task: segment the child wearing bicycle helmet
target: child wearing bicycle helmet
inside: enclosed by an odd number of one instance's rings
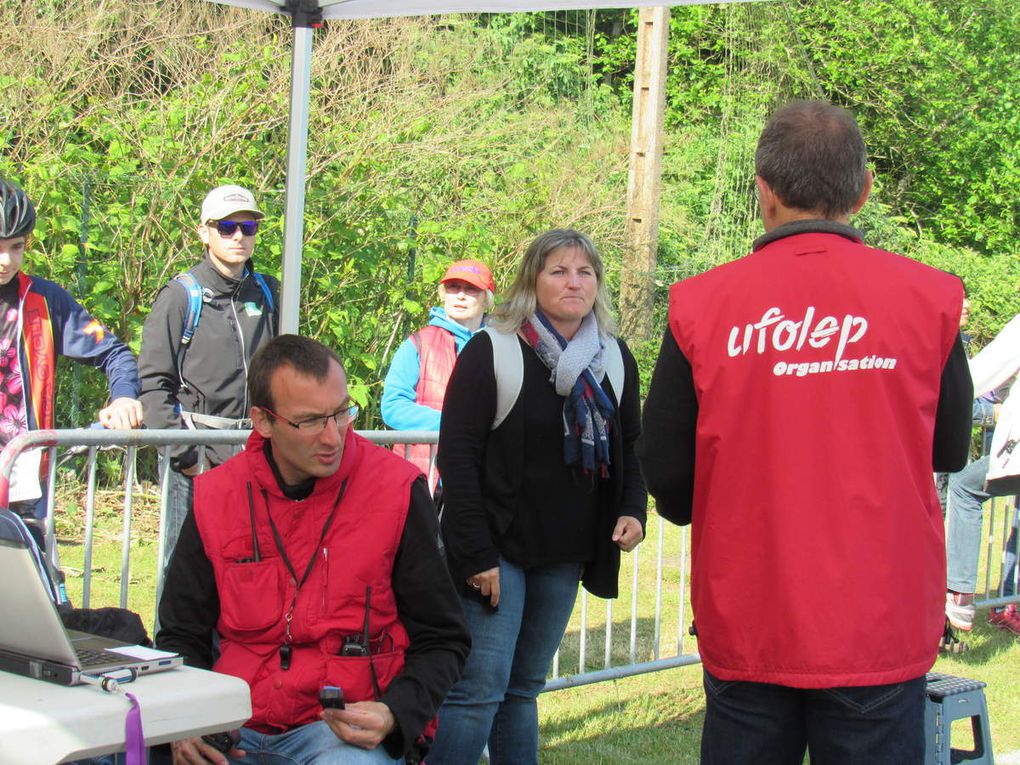
[[[100,368],[107,377],[111,402],[98,412],[98,421],[108,429],[130,429],[140,427],[142,418],[136,361],[131,351],[72,297],[66,290],[50,280],[26,274],[22,267],[36,221],[35,208],[25,192],[13,182],[0,178],[0,448],[24,431],[54,428],[56,356],[65,356],[77,362]],[[27,518],[41,519],[45,513],[43,498],[19,495],[16,485],[12,485],[12,508]]]

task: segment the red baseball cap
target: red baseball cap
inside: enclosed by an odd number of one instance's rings
[[[480,289],[495,292],[495,285],[491,271],[488,266],[479,261],[470,259],[454,262],[449,267],[439,283],[445,283],[451,281],[463,281]]]

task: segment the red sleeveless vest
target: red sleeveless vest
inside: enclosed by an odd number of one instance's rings
[[[416,390],[416,403],[438,410],[442,409],[447,386],[457,358],[456,344],[453,335],[448,331],[440,327],[429,325],[412,334],[411,338],[419,353],[419,378]],[[429,479],[430,489],[434,491],[438,478],[438,473],[434,472],[430,474],[430,445],[417,444],[408,446],[398,445],[394,447],[394,452],[408,460],[422,471]]]
[[[319,720],[318,689],[325,684],[342,686],[348,701],[373,700],[372,667],[381,691],[401,672],[409,640],[398,616],[390,579],[410,500],[410,487],[418,473],[410,464],[348,430],[340,468],[332,477],[317,480],[312,496],[297,502],[282,495],[264,454],[262,437],[253,432],[243,452],[195,480],[195,516],[206,553],[214,570],[222,608],[217,626],[221,639],[221,656],[213,669],[244,679],[250,685],[253,714],[248,726],[260,731],[276,733]],[[344,636],[363,634],[367,604],[372,652],[371,667],[367,656],[339,656]],[[269,522],[270,511],[287,556],[300,577],[314,557],[314,566],[300,590],[285,566]],[[261,560],[256,563],[247,487],[250,482],[254,502],[255,530]],[[344,492],[322,545],[317,542],[345,481]],[[291,647],[290,668],[281,669],[280,647],[287,642]],[[294,603],[288,640],[285,618]]]
[[[692,596],[702,660],[717,678],[815,688],[895,683],[921,676],[932,666],[944,621],[945,557],[942,514],[932,483],[932,443],[941,374],[956,337],[963,296],[959,279],[911,260],[829,233],[801,233],[769,242],[748,256],[672,286],[668,325],[691,367],[698,404],[692,531]]]

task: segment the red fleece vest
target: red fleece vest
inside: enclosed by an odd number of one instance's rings
[[[810,688],[895,683],[920,676],[932,666],[943,624],[945,561],[942,515],[931,480],[933,432],[942,371],[957,334],[963,295],[959,279],[900,256],[877,250],[834,234],[806,233],[772,241],[748,256],[671,287],[669,328],[691,366],[699,404],[692,528],[692,598],[703,664],[717,678]]]
[[[446,389],[457,358],[456,344],[453,336],[448,330],[430,324],[410,336],[419,353],[419,378],[416,390],[416,403],[438,410],[442,410]],[[394,448],[394,452],[404,457],[418,467],[425,475],[429,476],[430,460],[430,446],[418,444],[409,446],[399,445]],[[438,475],[430,476],[430,489],[434,490]]]
[[[318,689],[325,684],[342,686],[348,702],[374,699],[369,657],[339,655],[344,636],[361,634],[364,628],[367,588],[371,587],[369,625],[373,651],[371,659],[381,691],[402,671],[408,636],[399,619],[390,580],[409,505],[411,484],[418,474],[411,465],[348,430],[341,465],[335,475],[317,481],[311,497],[297,502],[282,496],[263,453],[263,438],[253,432],[244,452],[195,479],[195,515],[205,550],[213,567],[222,607],[217,629],[221,637],[221,656],[214,670],[242,678],[250,685],[253,713],[248,726],[264,732],[278,732],[318,720]],[[300,578],[312,557],[316,562],[300,590],[282,560],[267,514],[271,512],[285,551]],[[280,648],[287,641],[286,616],[296,595],[290,630],[290,669],[281,669]],[[347,487],[323,543],[317,542],[344,481]],[[255,529],[261,560],[256,563],[247,488],[250,481],[254,501]]]

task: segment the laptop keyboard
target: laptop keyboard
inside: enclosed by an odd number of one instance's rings
[[[111,664],[114,658],[106,651],[81,648],[76,648],[76,653],[78,657],[80,668],[86,668]]]

